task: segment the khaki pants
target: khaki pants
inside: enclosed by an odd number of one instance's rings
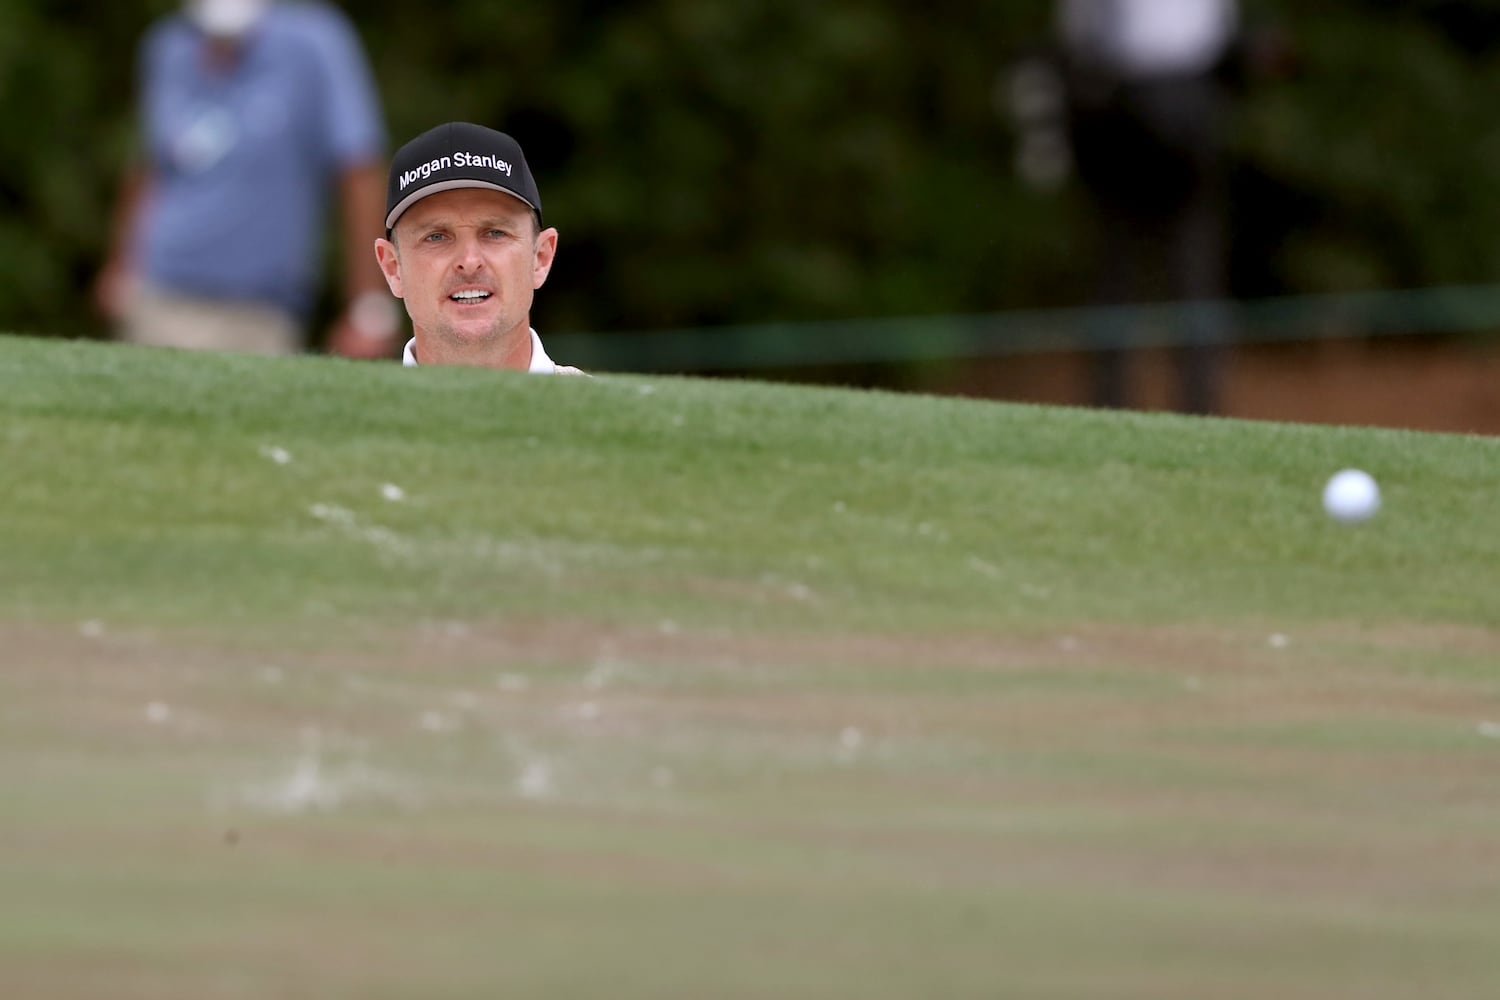
[[[301,329],[292,316],[275,307],[262,304],[190,297],[142,285],[132,292],[120,329],[120,338],[126,342],[148,346],[263,354],[290,354],[299,352],[303,346]]]

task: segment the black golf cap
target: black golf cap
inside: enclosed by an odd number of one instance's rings
[[[518,142],[508,135],[479,125],[465,122],[450,122],[435,127],[410,140],[395,153],[390,168],[385,225],[388,237],[401,214],[421,198],[447,190],[477,188],[496,190],[519,199],[535,212],[540,224],[541,204],[535,183]]]

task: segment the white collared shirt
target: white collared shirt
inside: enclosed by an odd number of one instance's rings
[[[537,333],[533,327],[530,331],[532,349],[530,365],[528,371],[532,374],[562,374],[585,375],[588,374],[575,367],[558,365],[552,361],[545,351]],[[406,344],[402,360],[403,366],[412,367],[419,366],[415,354],[416,337],[412,337]]]

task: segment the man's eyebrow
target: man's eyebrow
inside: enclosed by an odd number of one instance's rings
[[[473,222],[475,228],[493,228],[512,229],[524,225],[524,218],[513,218],[501,216],[480,217]],[[420,223],[419,228],[423,230],[450,229],[457,228],[458,224],[453,219],[446,217],[437,217]]]

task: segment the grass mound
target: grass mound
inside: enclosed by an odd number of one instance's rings
[[[657,377],[542,378],[296,358],[275,360],[13,339],[0,352],[0,659],[0,994],[9,997],[807,997],[1491,998],[1500,987],[1500,812],[1492,782],[1500,740],[1498,451],[1490,439],[1058,409],[866,392]],[[1346,465],[1371,471],[1385,490],[1381,515],[1357,527],[1330,522],[1318,505],[1323,481]]]
[[[424,616],[536,616],[631,621],[650,614],[711,626],[922,630],[1100,621],[1353,620],[1491,624],[1500,583],[1500,447],[1489,439],[1071,410],[866,392],[664,378],[532,379],[471,371],[411,370],[307,358],[276,360],[133,350],[105,345],[11,341],[0,363],[7,493],[0,543],[10,555],[0,614],[220,625],[288,626]],[[1317,502],[1323,481],[1344,465],[1369,470],[1385,489],[1385,510],[1375,523],[1354,529],[1328,521]]]

